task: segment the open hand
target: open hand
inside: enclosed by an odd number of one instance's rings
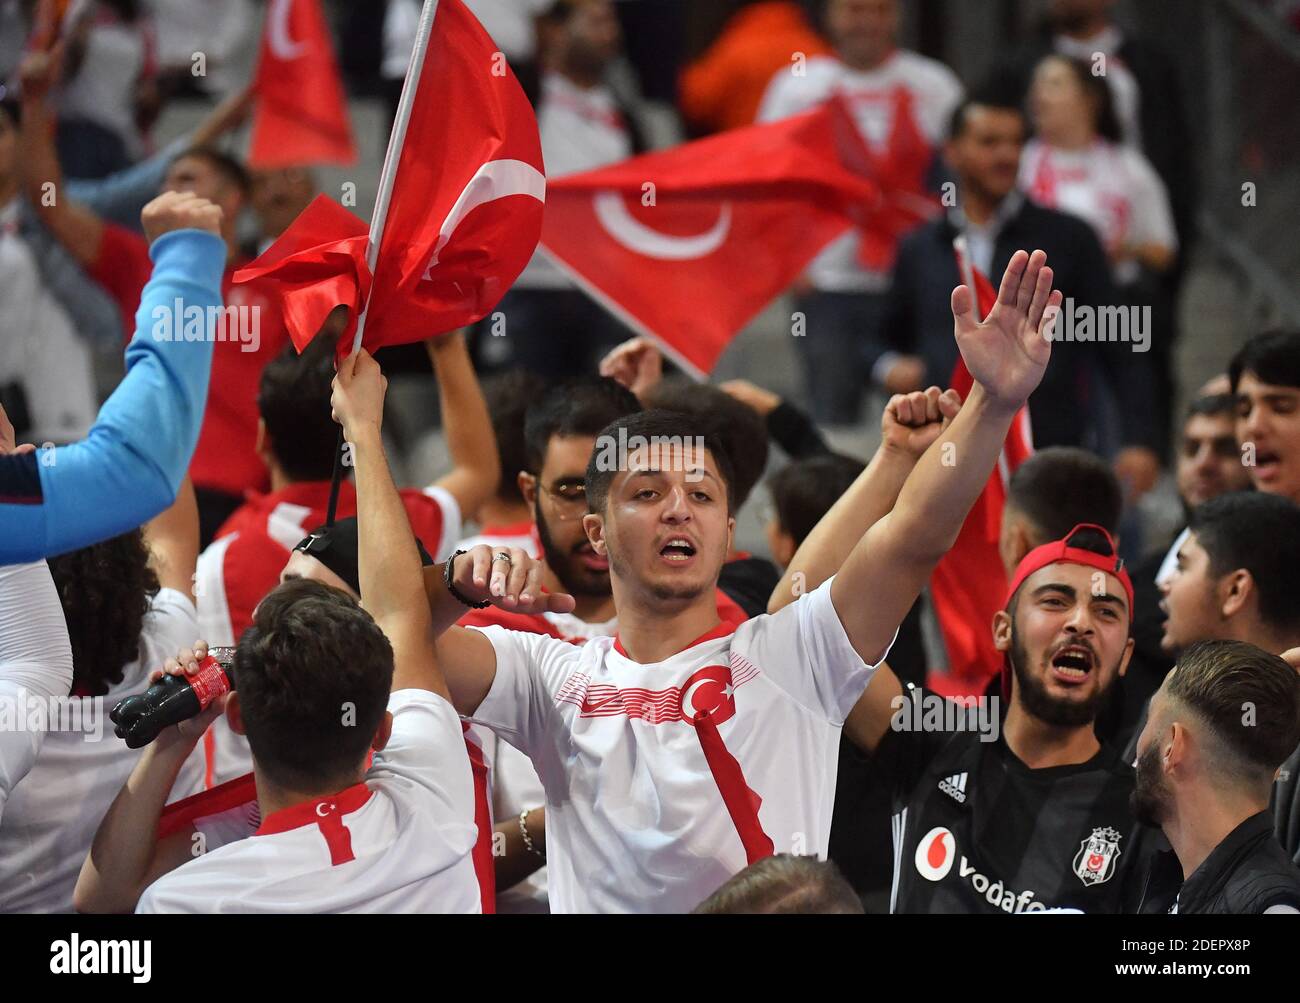
[[[967,367],[974,379],[994,401],[1012,410],[1020,408],[1041,381],[1051,354],[1051,332],[1063,295],[1051,288],[1053,275],[1044,252],[1037,250],[1031,255],[1021,250],[1013,255],[1003,276],[995,305],[983,323],[976,319],[974,292],[963,284],[953,291],[951,301],[957,343]]]

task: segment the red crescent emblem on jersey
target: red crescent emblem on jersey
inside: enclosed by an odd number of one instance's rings
[[[711,665],[700,669],[690,676],[682,686],[681,691],[679,712],[682,719],[694,725],[696,715],[706,712],[710,713],[714,724],[721,724],[735,714],[734,688],[729,666]]]

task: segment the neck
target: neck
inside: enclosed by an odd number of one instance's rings
[[[364,778],[365,768],[359,768],[353,777],[338,783],[332,783],[320,788],[308,789],[291,789],[274,783],[254,764],[254,775],[261,818],[263,822],[276,812],[319,798],[328,796],[361,782]]]
[[[507,526],[532,521],[532,513],[527,505],[521,501],[517,502],[507,501],[497,498],[493,498],[483,504],[476,515],[480,526]]]
[[[870,54],[852,58],[842,53],[838,57],[849,69],[859,72],[869,72],[878,68],[885,62],[894,50],[890,48],[878,54]]]
[[[1250,643],[1266,651],[1279,654],[1295,647],[1300,647],[1300,635],[1272,629],[1256,620],[1248,631],[1243,632],[1243,636],[1237,636],[1236,639]]]
[[[296,482],[285,474],[283,470],[277,462],[272,458],[264,457],[269,473],[269,479],[271,492],[277,492]]]
[[[587,68],[569,61],[564,61],[554,67],[555,71],[579,88],[586,90],[594,88],[603,82],[603,72],[594,72]]]
[[[588,623],[603,623],[616,615],[616,608],[612,594],[608,593],[601,595],[574,595],[575,607],[573,614],[579,619]],[[549,593],[567,593],[567,589],[547,564],[543,564],[542,584]]]
[[[984,225],[993,217],[1003,200],[991,197],[975,186],[966,181],[963,185],[964,196],[961,206],[962,212],[968,221],[976,225]]]
[[[1196,871],[1215,848],[1246,819],[1267,809],[1267,802],[1237,795],[1225,795],[1203,784],[1177,795],[1169,818],[1164,820],[1161,826],[1178,858],[1185,880]]]
[[[619,637],[624,649],[632,660],[644,664],[659,662],[683,650],[699,637],[713,629],[721,622],[717,612],[717,601],[711,588],[695,598],[668,603],[661,600],[616,601],[615,605],[619,619]]]
[[[1011,751],[1027,766],[1032,769],[1081,764],[1095,756],[1100,748],[1091,723],[1077,727],[1061,727],[1048,724],[1029,714],[1014,696],[1003,726],[1004,738]]]
[[[1102,15],[1089,19],[1081,24],[1075,25],[1066,30],[1062,31],[1062,35],[1077,41],[1087,41],[1094,38],[1108,27],[1108,21],[1106,16]]]
[[[1085,149],[1092,145],[1096,138],[1096,134],[1091,125],[1085,122],[1071,124],[1058,129],[1052,136],[1044,136],[1050,146],[1060,149],[1070,151]]]

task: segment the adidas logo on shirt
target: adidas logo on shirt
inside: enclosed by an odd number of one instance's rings
[[[968,774],[965,772],[952,775],[940,781],[938,785],[939,789],[954,799],[959,803],[964,804],[966,800],[966,795],[965,791]]]

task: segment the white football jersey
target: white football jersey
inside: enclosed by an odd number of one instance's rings
[[[269,913],[401,912],[480,913],[481,895],[471,856],[477,834],[474,818],[474,789],[461,724],[449,702],[424,690],[402,690],[391,695],[388,706],[394,720],[388,745],[376,754],[363,782],[336,794],[278,811],[262,820],[255,834],[214,849],[160,878],[145,890],[136,908],[141,913]]]
[[[192,644],[197,634],[195,604],[180,591],[164,588],[153,598],[143,622],[140,640],[140,658],[124,667],[123,678],[102,697],[68,697],[28,775],[13,789],[0,826],[0,912],[71,912],[74,886],[100,823],[135,766],[142,750],[132,750],[115,735],[108,714],[120,699],[146,689],[150,673],[182,647]],[[178,800],[201,789],[204,770],[203,754],[198,749],[183,764],[168,800]]]
[[[841,725],[875,671],[854,650],[832,604],[829,581],[776,614],[758,616],[735,627],[721,626],[670,658],[654,664],[634,663],[613,637],[595,637],[580,646],[547,636],[483,627],[496,652],[495,682],[473,717],[530,757],[545,790],[548,877],[552,912],[688,912],[748,863],[728,802],[705,757],[693,718],[709,710],[728,752],[737,761],[762,828],[778,852],[826,856],[835,786]]]
[[[901,88],[910,94],[913,123],[909,123],[933,149],[944,139],[951,113],[961,99],[964,91],[956,75],[945,64],[908,50],[898,49],[877,68],[865,72],[854,70],[833,56],[817,56],[809,59],[799,75],[793,66],[781,68],[774,76],[765,93],[756,120],[767,123],[809,110],[838,93],[846,99],[865,145],[879,156],[893,156],[897,132],[895,92]],[[829,243],[807,268],[807,275],[818,290],[849,292],[865,291],[880,292],[888,286],[888,272],[867,272],[857,259],[859,237],[852,231]]]

